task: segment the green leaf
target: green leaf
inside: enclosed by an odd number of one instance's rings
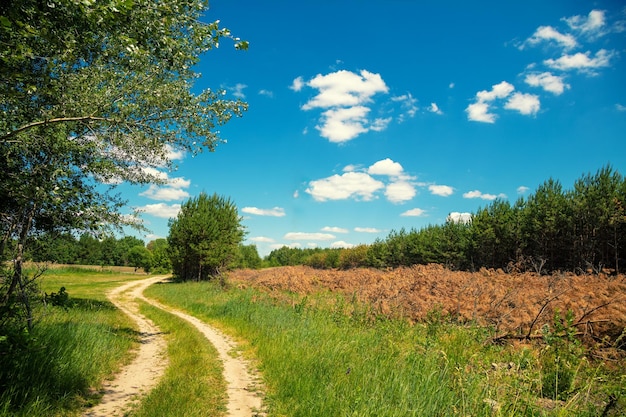
[[[11,28],[12,26],[11,22],[8,18],[4,16],[0,16],[0,25],[5,27],[7,28]]]

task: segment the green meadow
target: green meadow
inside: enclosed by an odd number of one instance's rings
[[[290,293],[271,293],[208,282],[152,285],[144,294],[189,313],[226,332],[239,342],[242,353],[256,365],[263,376],[264,402],[268,416],[617,416],[626,413],[626,376],[620,364],[595,359],[574,339],[550,333],[534,344],[490,344],[491,330],[466,324],[454,324],[434,307],[425,323],[415,324],[378,315],[366,305],[326,292],[304,298]],[[65,269],[48,271],[40,283],[47,294],[64,286],[69,297],[67,306],[38,306],[35,330],[36,348],[22,351],[0,369],[0,416],[75,416],[99,399],[98,387],[132,357],[138,338],[132,322],[105,299],[105,292],[124,282],[144,276],[90,270]],[[140,309],[162,329],[168,342],[169,367],[157,386],[128,416],[225,416],[225,387],[215,349],[190,325],[173,315],[142,303]]]

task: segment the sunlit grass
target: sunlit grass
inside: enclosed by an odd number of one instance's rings
[[[173,416],[197,417],[204,416],[218,417],[226,412],[226,386],[222,376],[222,365],[215,349],[204,336],[191,325],[182,319],[147,304],[142,304],[141,312],[149,317],[165,334],[168,345],[169,366],[163,378],[155,389],[150,392],[139,408],[132,412],[132,417]]]
[[[376,315],[371,309],[352,300],[335,299],[327,293],[303,298],[293,294],[267,294],[251,289],[240,290],[234,288],[224,291],[217,285],[209,283],[186,283],[154,286],[146,292],[165,303],[175,305],[223,329],[246,344],[243,349],[258,359],[268,392],[266,400],[270,416],[561,416],[594,416],[607,398],[606,392],[621,393],[618,382],[600,386],[612,378],[607,374],[600,375],[600,365],[589,363],[577,373],[574,392],[568,401],[552,401],[541,397],[541,345],[520,347],[487,343],[490,335],[488,329],[451,323],[448,318],[433,314],[428,323],[412,325],[402,320],[391,320]]]
[[[106,292],[126,282],[146,278],[146,276],[128,273],[123,273],[93,269],[89,269],[67,266],[69,267],[47,269],[38,281],[41,288],[45,293],[57,292],[61,287],[65,287],[70,296],[74,298],[82,298],[102,301],[106,300]]]
[[[107,274],[91,271],[57,270],[40,278],[40,283],[45,292],[57,292],[62,285],[66,288],[72,302],[68,308],[37,303],[34,310],[35,325],[31,335],[33,342],[28,348],[15,347],[12,358],[4,358],[0,379],[0,416],[56,416],[75,415],[81,407],[97,400],[97,389],[103,380],[113,375],[132,355],[132,347],[139,341],[133,322],[106,299],[105,291],[135,277],[131,275]]]

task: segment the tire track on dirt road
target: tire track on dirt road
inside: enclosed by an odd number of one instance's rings
[[[135,300],[139,299],[187,321],[199,330],[215,347],[223,364],[223,373],[227,386],[228,401],[226,417],[244,417],[263,416],[262,410],[261,385],[249,370],[249,363],[233,353],[237,346],[230,338],[211,326],[194,317],[145,297],[142,292],[149,286],[166,280],[168,276],[158,276],[125,284],[109,292],[108,297],[113,303],[137,323],[141,337],[139,351],[136,358],[119,373],[115,380],[105,383],[103,389],[104,395],[100,404],[88,410],[83,417],[99,417],[122,416],[137,401],[158,383],[167,366],[166,343],[158,328],[148,319],[139,312],[139,308]]]

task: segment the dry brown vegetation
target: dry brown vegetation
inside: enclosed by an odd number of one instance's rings
[[[495,338],[530,338],[539,337],[542,326],[553,321],[555,309],[559,309],[564,315],[569,309],[573,312],[576,331],[589,343],[598,343],[604,338],[614,342],[623,332],[626,325],[626,276],[558,274],[549,276],[540,276],[532,273],[514,274],[484,269],[474,273],[448,270],[439,265],[417,265],[412,267],[384,271],[373,269],[331,270],[320,270],[302,266],[272,268],[260,270],[238,270],[230,273],[229,278],[233,284],[240,286],[253,286],[271,291],[278,290],[292,292],[303,295],[324,291],[337,292],[369,304],[375,313],[390,316],[402,316],[414,321],[424,321],[432,311],[439,311],[451,319],[461,322],[473,321],[479,324],[492,326],[496,329]]]

